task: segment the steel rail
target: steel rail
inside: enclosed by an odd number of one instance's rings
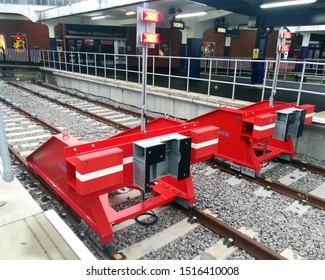
[[[9,100],[6,99],[0,99],[1,102],[2,100],[5,104],[9,105],[15,110],[27,117],[38,123],[39,123],[53,133],[61,133],[61,131],[45,121],[37,117],[37,115],[32,114],[26,111],[18,106],[18,107],[13,103],[7,101]]]
[[[77,111],[77,112],[86,116],[102,122],[108,125],[110,125],[114,127],[119,129],[126,130],[130,128],[130,127],[103,117],[97,115],[93,113],[87,112],[79,108],[69,104],[61,102],[58,101],[53,99],[49,99],[50,101],[62,106]],[[38,94],[37,92],[11,82],[7,82],[11,85],[33,94],[44,99],[48,100],[48,98]]]
[[[225,163],[219,160],[213,159],[206,162],[210,165],[217,166],[221,170],[231,174],[240,176],[246,180],[256,183],[263,186],[271,187],[272,190],[280,193],[284,195],[292,198],[301,202],[306,203],[321,210],[325,210],[325,199],[319,197],[298,189],[281,183],[277,181],[270,178],[258,177],[254,178],[243,174],[230,168],[230,166]]]
[[[46,196],[50,196],[53,200],[52,201],[57,208],[59,209],[60,213],[64,213],[67,217],[76,230],[80,233],[80,237],[82,231],[80,227],[78,218],[80,219],[78,215],[74,213],[72,209],[60,204],[60,198],[56,192],[49,188],[42,178],[31,169],[29,167],[25,157],[21,156],[19,152],[15,148],[8,144],[9,151],[13,156],[15,160],[19,163],[21,169],[26,171],[31,179],[40,183],[38,187]],[[111,246],[108,248],[103,248],[105,249],[98,248],[97,243],[90,239],[86,239],[91,242],[98,255],[108,257],[114,260],[120,260],[125,259],[125,256],[116,250]],[[7,104],[12,106],[15,110],[30,118],[34,122],[39,123],[53,133],[61,133],[61,131],[48,123],[34,116],[26,111],[11,104],[6,102]]]
[[[212,216],[198,208],[194,207],[187,211],[187,214],[192,217],[196,217],[197,221],[204,226],[208,228],[213,232],[223,237],[226,241],[231,238],[233,244],[244,250],[250,254],[258,259],[263,260],[286,260],[286,258],[251,238],[232,227],[226,224],[219,219]]]
[[[139,118],[141,118],[141,113],[132,111],[125,108],[117,108],[114,106],[110,104],[97,100],[94,101],[87,98],[86,98],[88,102],[94,103],[95,104],[101,106],[120,112],[138,117]],[[71,93],[67,91],[62,90],[51,85],[42,83],[40,82],[32,82],[36,85],[41,86],[39,87],[44,87],[51,90],[58,91],[56,92],[67,94],[73,97],[77,98],[82,99],[81,97],[76,94]],[[153,118],[154,117],[147,116],[148,120],[152,120]]]
[[[323,176],[325,176],[325,168],[317,165],[302,161],[300,161],[295,159],[291,161],[292,165],[298,168],[303,168],[313,173]]]

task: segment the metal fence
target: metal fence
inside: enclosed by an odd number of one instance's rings
[[[193,84],[195,81],[203,82],[203,88],[201,83],[198,91],[210,95],[219,85],[230,85],[232,89],[228,97],[232,99],[236,99],[236,91],[237,87],[248,87],[260,89],[260,99],[264,100],[265,92],[272,89],[272,83],[274,75],[275,59],[255,60],[244,58],[202,58],[167,56],[165,57],[148,55],[148,84],[154,86],[161,86],[169,89],[174,88],[180,89],[188,92],[196,90]],[[129,81],[141,83],[142,63],[142,55],[133,55],[93,53],[42,50],[41,55],[42,65],[46,68],[54,68],[65,71],[69,71],[119,80]],[[276,89],[284,91],[297,93],[296,102],[299,104],[302,92],[318,95],[325,95],[325,60],[282,60],[280,66],[280,70]],[[263,81],[260,85],[252,84],[250,80],[254,63],[263,69],[264,74]],[[199,74],[194,72],[199,68]]]
[[[15,62],[22,63],[20,62],[27,63],[40,63],[41,61],[41,50],[37,49],[18,49],[8,48],[4,51],[0,51],[0,63],[2,62],[6,63]]]
[[[148,55],[148,85],[182,90],[187,92],[191,91],[203,93],[208,95],[215,94],[217,90],[223,86],[227,86],[227,95],[223,96],[235,100],[240,97],[235,95],[241,87],[250,88],[258,91],[260,95],[260,100],[264,100],[266,94],[271,92],[274,75],[275,59],[255,60],[244,58],[225,58],[217,57],[201,58],[170,56],[158,56]],[[22,62],[41,65],[46,68],[56,69],[120,80],[131,82],[142,83],[142,55],[110,54],[66,51],[34,50],[22,49],[24,50],[6,49],[5,52],[0,52],[0,63]],[[325,60],[281,60],[280,69],[276,90],[295,93],[296,103],[300,102],[301,94],[305,93],[325,96]],[[254,65],[262,69],[263,76],[259,85],[251,83],[252,70]]]

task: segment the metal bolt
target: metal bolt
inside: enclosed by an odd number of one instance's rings
[[[230,238],[224,242],[224,245],[228,247],[227,248],[231,247],[235,244],[233,244],[233,240],[234,239]]]
[[[303,205],[304,206],[305,206],[309,203],[305,200],[301,200],[300,202],[299,200],[299,204]]]
[[[66,218],[67,214],[65,213],[60,213],[60,217],[62,218]]]
[[[188,221],[190,224],[198,223],[197,222],[197,217],[195,216],[193,216],[189,218]]]

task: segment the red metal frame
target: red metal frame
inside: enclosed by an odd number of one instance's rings
[[[103,245],[112,241],[113,234],[112,225],[117,224],[175,200],[185,207],[190,207],[194,202],[194,190],[191,176],[184,179],[178,180],[170,176],[166,176],[156,180],[152,190],[153,197],[141,203],[120,211],[114,210],[109,204],[109,194],[123,187],[139,189],[133,182],[133,142],[176,133],[191,138],[191,150],[190,163],[193,164],[208,159],[214,155],[236,163],[242,167],[247,167],[254,170],[254,174],[260,174],[261,164],[282,155],[294,156],[294,149],[290,136],[283,142],[272,138],[276,120],[276,112],[285,109],[295,107],[294,103],[285,103],[275,102],[271,109],[268,101],[263,101],[240,109],[222,108],[185,122],[179,121],[169,118],[158,118],[148,123],[146,133],[142,133],[140,126],[126,131],[104,140],[88,143],[82,143],[71,136],[61,134],[51,137],[48,141],[26,158],[30,167],[46,181],[64,200],[99,236]],[[306,111],[305,124],[311,123],[314,110],[314,105],[304,105],[296,107]]]
[[[211,125],[219,127],[219,144],[216,156],[229,160],[238,164],[255,170],[256,175],[260,173],[261,169],[261,164],[284,154],[290,155],[291,159],[295,153],[291,138],[290,136],[287,136],[287,141],[283,142],[272,138],[274,130],[276,118],[276,111],[294,107],[306,110],[305,124],[312,123],[312,114],[314,111],[314,105],[308,105],[296,106],[295,103],[289,103],[275,102],[271,109],[268,101],[264,101],[239,109],[221,108],[190,120],[191,121],[197,121],[202,125]],[[265,147],[266,140],[267,142],[267,152],[264,156],[262,153]]]
[[[30,167],[46,181],[58,194],[99,236],[103,245],[112,241],[113,234],[112,225],[117,224],[156,208],[177,199],[182,201],[182,206],[189,207],[194,203],[194,190],[191,176],[179,181],[169,175],[156,180],[152,190],[153,197],[141,203],[120,211],[114,210],[109,204],[109,194],[123,187],[139,189],[138,186],[133,185],[133,142],[141,140],[176,133],[192,138],[191,164],[207,159],[217,152],[218,128],[211,126],[199,126],[199,122],[190,122],[186,123],[166,118],[160,118],[148,123],[146,134],[140,132],[140,128],[131,129],[107,139],[89,143],[82,143],[71,136],[60,134],[52,137],[35,151],[26,158]]]

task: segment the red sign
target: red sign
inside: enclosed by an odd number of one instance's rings
[[[94,39],[84,39],[84,44],[87,45],[94,45]]]
[[[159,23],[161,19],[161,17],[160,12],[149,10],[143,10],[141,16],[142,21],[146,22],[155,23]]]
[[[114,41],[110,40],[101,40],[101,45],[113,45],[114,43]]]
[[[284,32],[281,34],[281,38],[284,39],[291,39],[292,37],[292,33],[290,32]]]
[[[141,42],[144,44],[159,44],[160,40],[160,34],[156,33],[152,33],[144,32],[141,34]]]
[[[289,52],[290,50],[290,45],[280,45],[279,51],[282,53]]]

